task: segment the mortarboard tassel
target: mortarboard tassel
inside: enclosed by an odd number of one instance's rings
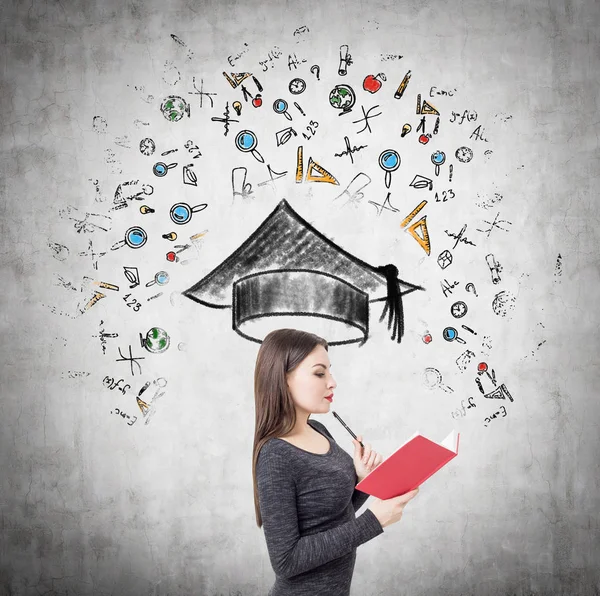
[[[400,343],[404,332],[404,317],[402,300],[402,296],[398,280],[398,270],[396,266],[392,264],[376,267],[377,271],[381,273],[386,277],[387,285],[387,296],[384,308],[379,320],[381,323],[388,312],[388,330],[393,326],[391,339]]]

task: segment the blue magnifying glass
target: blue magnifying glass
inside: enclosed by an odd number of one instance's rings
[[[291,115],[287,112],[288,104],[285,100],[281,99],[276,99],[273,105],[273,109],[276,113],[284,115],[287,119],[291,121],[292,119]]]
[[[169,169],[174,168],[178,163],[173,163],[168,165],[163,162],[157,162],[153,167],[153,173],[158,177],[163,177],[167,175]]]
[[[439,176],[440,166],[445,163],[446,157],[445,153],[442,151],[435,151],[431,156],[431,160],[435,167],[435,176]]]
[[[235,139],[235,145],[241,152],[250,152],[260,163],[264,163],[264,158],[256,149],[258,141],[255,133],[249,130],[242,130],[237,135]]]
[[[115,242],[111,248],[111,250],[116,250],[126,245],[135,249],[142,247],[147,242],[147,235],[144,229],[138,226],[134,226],[126,230],[124,238],[125,239]]]
[[[464,340],[458,336],[458,333],[456,329],[452,327],[446,327],[443,331],[443,338],[447,341],[451,342],[452,341],[458,341],[459,343],[466,344]]]
[[[389,189],[391,185],[391,173],[399,168],[401,163],[401,159],[399,154],[395,150],[389,149],[382,152],[379,157],[379,164],[381,168],[385,171],[385,186]]]
[[[180,202],[182,203],[177,203],[172,206],[170,212],[170,216],[172,221],[177,224],[185,224],[189,222],[192,218],[192,214],[204,210],[208,206],[206,203],[197,205],[193,207],[186,203]]]
[[[155,284],[162,286],[166,285],[170,281],[170,277],[167,271],[160,271],[155,274],[154,279],[146,283],[146,287],[150,287]]]

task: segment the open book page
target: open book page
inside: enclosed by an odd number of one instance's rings
[[[456,432],[453,430],[439,445],[455,453],[457,452],[457,439]]]

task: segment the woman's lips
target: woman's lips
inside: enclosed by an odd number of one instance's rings
[[[331,402],[333,401],[333,394],[329,395],[331,396],[327,396],[324,398]]]

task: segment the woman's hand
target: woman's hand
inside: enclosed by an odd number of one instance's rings
[[[383,461],[383,456],[372,450],[370,444],[366,442],[364,449],[361,447],[362,435],[358,435],[357,439],[351,439],[355,447],[353,460],[355,468],[359,481],[360,481]]]

